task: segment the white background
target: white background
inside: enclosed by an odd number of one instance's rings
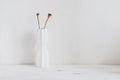
[[[48,26],[49,32],[49,41],[48,48],[50,56],[50,60],[51,64],[120,64],[120,10],[120,0],[0,0],[0,64],[30,64],[34,63],[35,53],[34,49],[35,41],[35,35],[37,27],[36,15],[36,12],[40,12],[42,16],[42,24],[43,26],[43,21],[46,17],[47,13],[50,12],[53,14],[52,18],[49,22],[47,28]]]

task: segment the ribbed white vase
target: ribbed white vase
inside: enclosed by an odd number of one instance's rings
[[[36,45],[36,66],[43,68],[45,67],[49,67],[49,56],[47,48],[48,38],[48,30],[46,29],[38,29],[37,32],[37,38],[36,42],[37,40]]]

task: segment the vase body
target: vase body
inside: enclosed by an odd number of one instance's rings
[[[46,29],[38,29],[37,32],[37,36],[36,49],[36,66],[43,68],[45,67],[49,67],[49,56],[47,48],[48,40],[48,30]]]

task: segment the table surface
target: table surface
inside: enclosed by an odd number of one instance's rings
[[[0,65],[0,80],[120,80],[120,65],[72,65],[56,66],[48,68],[40,68],[33,65]]]

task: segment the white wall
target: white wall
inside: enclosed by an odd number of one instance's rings
[[[80,52],[78,53],[79,57],[77,62],[80,63],[86,63],[91,64],[89,63],[96,64],[120,64],[120,29],[120,9],[119,11],[120,5],[119,6],[120,0],[81,0],[80,4],[80,8],[79,15],[80,15],[79,20],[80,24],[79,41],[80,39],[79,43],[80,47],[79,46]]]
[[[73,19],[75,19],[73,15],[77,14],[73,12],[75,12],[76,11],[74,5],[75,7],[75,3],[73,6],[74,1],[72,0],[71,1],[67,0],[66,1],[62,0],[56,1],[43,0],[45,1],[39,0],[1,0],[0,3],[0,27],[0,51],[0,63],[5,64],[19,64],[34,63],[35,53],[34,49],[35,39],[35,32],[37,28],[36,14],[37,12],[41,12],[40,16],[41,15],[43,15],[42,20],[46,18],[48,12],[51,12],[53,15],[53,17],[49,23],[49,46],[48,44],[49,51],[51,55],[51,64],[61,64],[69,62],[71,62],[72,54],[75,50],[68,46],[70,46],[75,45],[73,39],[75,34],[74,31],[72,32],[74,24],[76,24]],[[71,19],[70,17],[71,15]]]
[[[36,19],[36,15],[35,17],[36,12],[41,12],[42,16],[43,14],[42,20],[46,18],[45,15],[48,13],[46,12],[50,12],[54,15],[48,25],[49,31],[49,42],[48,47],[50,55],[51,60],[51,64],[72,64],[76,63],[87,64],[120,64],[119,58],[120,54],[120,48],[119,50],[120,45],[119,28],[120,22],[119,24],[120,19],[119,10],[120,4],[119,6],[120,1],[118,0],[57,0],[53,1],[47,0],[1,0],[0,3],[0,57],[0,63],[15,64],[19,64],[34,63],[35,53],[34,49],[35,39],[35,33],[37,26]]]

